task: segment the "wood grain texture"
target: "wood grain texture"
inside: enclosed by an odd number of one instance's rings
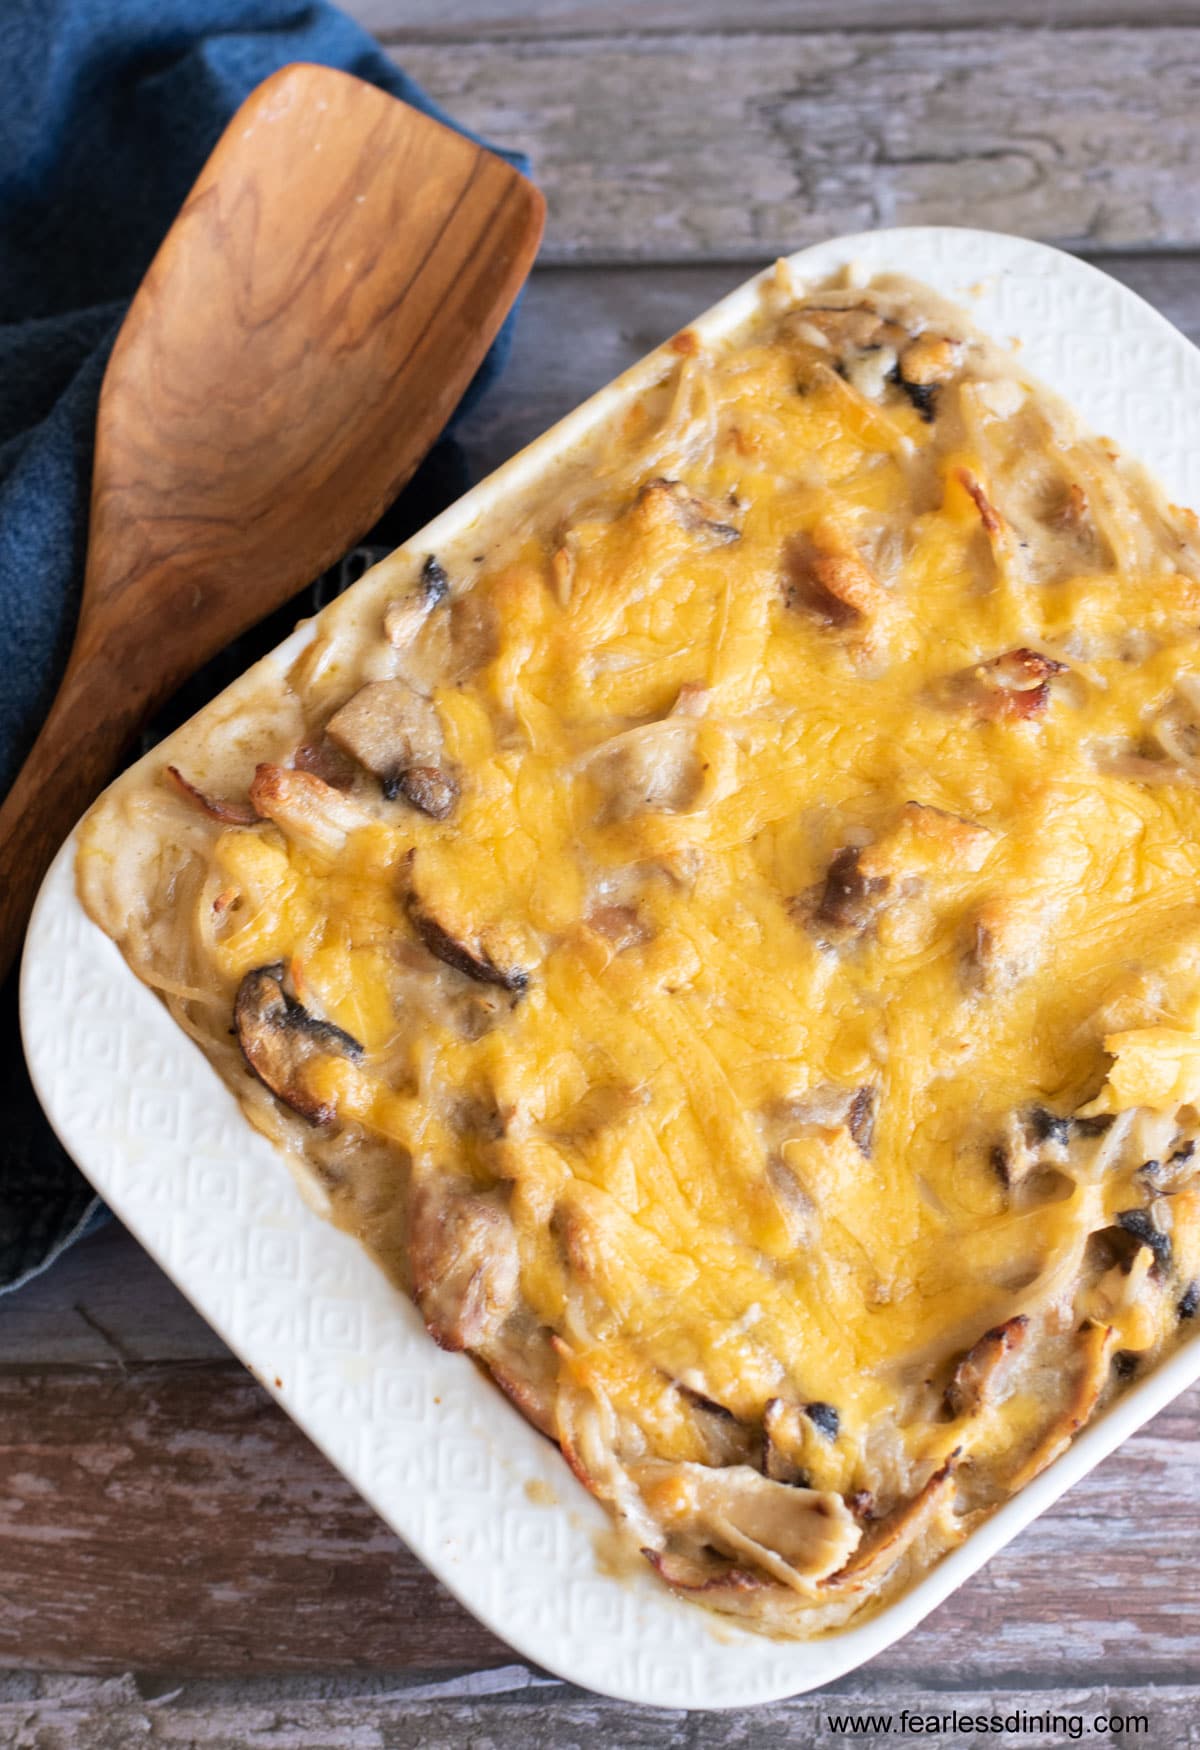
[[[1200,245],[1200,196],[1194,111],[1200,28],[1080,29],[1063,38],[1032,30],[928,31],[705,33],[438,43],[402,37],[388,44],[398,60],[465,123],[530,152],[550,205],[543,261],[593,263],[698,259],[757,260],[833,234],[894,224],[969,223],[1092,249]]]
[[[512,1656],[452,1601],[247,1374],[233,1362],[77,1369],[10,1369],[0,1375],[0,1667],[116,1674],[130,1669],[196,1675],[452,1668],[511,1662]],[[906,1639],[871,1664],[868,1684],[882,1694],[900,1682],[961,1687],[1054,1681],[1068,1670],[1077,1681],[1185,1681],[1200,1659],[1200,1575],[1194,1457],[1200,1430],[1200,1387],[1135,1437]]]
[[[546,38],[636,31],[640,34],[705,30],[731,35],[765,31],[807,32],[831,29],[845,30],[1027,26],[1058,28],[1103,25],[1139,25],[1141,29],[1196,22],[1196,0],[1155,0],[1152,10],[1134,0],[993,0],[985,9],[974,0],[748,0],[740,6],[728,0],[539,0],[537,8],[517,6],[512,0],[456,0],[449,6],[431,7],[426,0],[350,0],[345,9],[383,40],[398,37],[449,41],[501,37]]]
[[[97,419],[86,574],[74,647],[54,707],[0,812],[0,978],[14,957],[37,886],[61,840],[98,792],[141,723],[195,669],[340,557],[377,519],[435,441],[482,360],[531,265],[541,230],[542,196],[501,159],[368,84],[325,67],[284,67],[254,92],[229,124],[152,263],[120,330],[103,382]]]
[[[1024,1688],[998,1694],[990,1689],[944,1690],[907,1687],[884,1700],[860,1683],[728,1716],[642,1709],[583,1695],[557,1684],[541,1684],[520,1666],[496,1673],[497,1692],[445,1684],[374,1688],[325,1684],[317,1694],[297,1682],[231,1690],[219,1685],[141,1686],[131,1678],[87,1682],[51,1680],[6,1694],[0,1679],[0,1739],[14,1750],[124,1750],[141,1743],[181,1750],[397,1750],[461,1750],[465,1744],[491,1750],[591,1750],[597,1744],[651,1750],[706,1750],[719,1746],[767,1746],[810,1750],[815,1744],[875,1750],[914,1740],[900,1731],[838,1730],[833,1723],[849,1714],[910,1713],[980,1715],[1066,1722],[977,1739],[951,1729],[922,1733],[919,1741],[938,1750],[960,1750],[964,1742],[1038,1746],[1042,1750],[1079,1741],[1112,1750],[1137,1744],[1177,1750],[1200,1743],[1195,1691],[1183,1684],[1135,1690],[1115,1685],[1066,1685],[1054,1691]]]

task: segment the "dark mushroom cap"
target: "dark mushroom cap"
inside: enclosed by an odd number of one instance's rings
[[[336,1115],[333,1105],[313,1092],[308,1073],[317,1061],[332,1056],[360,1062],[364,1054],[362,1044],[334,1024],[314,1016],[283,989],[284,965],[280,961],[252,970],[243,977],[235,999],[234,1014],[236,1034],[248,1067],[275,1096],[314,1125],[330,1124]]]

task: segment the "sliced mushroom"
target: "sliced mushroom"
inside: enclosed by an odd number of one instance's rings
[[[710,1465],[725,1466],[750,1463],[757,1470],[762,1450],[762,1438],[756,1423],[743,1422],[733,1411],[704,1392],[677,1379],[672,1384],[690,1413],[691,1426],[703,1449],[704,1462]]]
[[[1027,1315],[1019,1314],[984,1333],[959,1362],[945,1393],[945,1408],[953,1419],[975,1415],[995,1399],[1004,1382],[1008,1364],[1024,1343],[1029,1323]]]
[[[1171,1234],[1159,1226],[1155,1218],[1156,1211],[1148,1208],[1131,1208],[1118,1213],[1117,1220],[1121,1228],[1152,1252],[1158,1272],[1164,1276],[1170,1271],[1173,1253]]]
[[[877,1116],[877,1091],[869,1085],[864,1084],[854,1091],[848,1110],[846,1121],[848,1130],[865,1159],[871,1159]]]
[[[333,856],[341,851],[349,834],[371,823],[371,816],[357,803],[314,774],[263,763],[258,766],[250,790],[250,799],[260,816],[271,820],[302,847]]]
[[[1015,1494],[1066,1450],[1075,1434],[1085,1425],[1094,1411],[1106,1384],[1116,1335],[1113,1327],[1087,1319],[1076,1334],[1076,1375],[1071,1397],[1064,1411],[1058,1416],[1008,1483],[1010,1493]]]
[[[777,1483],[745,1465],[710,1467],[696,1464],[649,1461],[631,1466],[629,1471],[651,1513],[666,1532],[670,1544],[685,1554],[697,1554],[709,1545],[740,1562],[745,1561],[785,1585],[805,1593],[844,1563],[861,1539],[861,1531],[839,1494]]]
[[[916,1495],[886,1516],[862,1542],[848,1562],[823,1582],[822,1591],[858,1591],[884,1576],[908,1549],[928,1528],[936,1516],[953,1497],[956,1486],[955,1470],[961,1449],[956,1448]]]
[[[532,1332],[521,1328],[519,1313],[496,1341],[489,1342],[486,1363],[491,1376],[504,1394],[534,1427],[551,1439],[555,1439],[555,1412],[558,1377],[558,1360],[551,1345],[549,1332],[544,1327]]]
[[[252,825],[262,817],[252,803],[241,803],[221,798],[211,798],[185,777],[175,765],[168,765],[165,769],[165,775],[176,790],[210,818],[226,824],[241,825]]]
[[[1186,1141],[1176,1148],[1164,1159],[1148,1159],[1137,1170],[1136,1178],[1158,1195],[1169,1194],[1181,1188],[1200,1172],[1200,1161],[1194,1141]]]
[[[446,965],[480,983],[494,985],[518,995],[526,991],[529,984],[529,973],[521,967],[500,967],[481,945],[472,946],[454,936],[413,893],[408,900],[408,913],[417,934],[429,952]]]
[[[995,836],[983,826],[929,805],[909,801],[896,819],[870,847],[844,846],[832,860],[821,889],[794,902],[793,909],[808,915],[817,937],[830,947],[851,937],[862,936],[889,906],[920,889],[930,877],[952,872],[977,873],[994,849]]]
[[[788,607],[805,613],[830,629],[841,630],[870,624],[884,615],[893,603],[864,559],[830,524],[821,523],[810,533],[795,533],[784,545],[784,598]]]
[[[873,874],[863,867],[863,849],[847,846],[838,852],[830,864],[814,915],[815,924],[841,935],[861,935],[869,928],[886,904],[892,885],[892,877],[886,873]]]
[[[962,344],[947,337],[934,334],[922,334],[910,342],[900,353],[895,372],[895,381],[925,421],[930,424],[936,417],[938,390],[956,374],[962,357]]]
[[[314,1125],[327,1125],[337,1116],[334,1104],[311,1088],[311,1071],[331,1057],[360,1062],[364,1054],[362,1045],[343,1029],[316,1017],[284,989],[285,968],[282,962],[269,964],[246,973],[238,988],[234,1009],[235,1030],[246,1064],[275,1096]]]
[[[447,772],[436,766],[428,765],[415,765],[400,773],[395,781],[394,795],[388,784],[384,784],[384,793],[391,801],[397,794],[427,816],[439,820],[448,818],[458,800],[458,788],[456,782]]]
[[[821,1401],[813,1401],[801,1406],[804,1414],[822,1436],[832,1442],[838,1439],[840,1431],[840,1417],[835,1405]]]
[[[1069,1159],[1073,1125],[1071,1119],[1054,1114],[1037,1105],[1009,1113],[1005,1122],[1001,1138],[992,1151],[992,1162],[1001,1179],[1010,1190],[1021,1186],[1040,1169],[1062,1167]]]
[[[958,692],[969,701],[979,716],[993,720],[1022,720],[1036,716],[1044,710],[1050,699],[1050,682],[1055,675],[1067,672],[1067,665],[1041,652],[1025,647],[1020,647],[981,663],[955,677]]]
[[[762,1591],[770,1582],[717,1556],[714,1552],[705,1552],[692,1556],[646,1548],[641,1551],[661,1580],[673,1589],[693,1593],[734,1592],[751,1594]]]
[[[357,769],[355,762],[323,735],[317,739],[303,743],[296,750],[292,758],[292,764],[295,769],[312,774],[335,789],[345,792],[352,788]]]
[[[495,1335],[516,1305],[519,1286],[519,1257],[514,1224],[498,1194],[469,1191],[434,1182],[415,1186],[410,1202],[408,1252],[413,1295],[430,1333],[442,1348],[454,1351],[477,1348]]]
[[[898,353],[910,341],[906,330],[866,303],[853,303],[845,305],[810,305],[799,309],[784,326],[800,342],[824,355],[831,355],[836,372],[858,393],[873,401],[882,399],[886,383],[895,375]],[[809,385],[802,378],[802,393]]]
[[[457,798],[457,785],[444,769],[442,727],[434,704],[401,678],[369,682],[332,716],[326,727],[327,737],[379,779],[388,801],[400,796],[422,811],[440,820],[450,813]]]
[[[445,600],[449,592],[449,580],[443,567],[434,555],[429,555],[425,561],[417,584],[403,596],[391,601],[385,610],[384,625],[387,638],[394,647],[403,648],[411,643],[431,610]]]
[[[738,540],[742,531],[725,519],[720,507],[692,493],[678,480],[660,477],[647,482],[639,491],[636,504],[652,521],[662,521],[670,516],[689,532],[702,534],[711,541],[724,544]]]

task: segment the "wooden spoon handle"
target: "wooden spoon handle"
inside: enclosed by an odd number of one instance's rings
[[[16,958],[37,889],[52,859],[81,814],[101,790],[145,717],[148,702],[143,689],[95,655],[80,661],[75,654],[52,709],[29,756],[0,811],[0,981]]]

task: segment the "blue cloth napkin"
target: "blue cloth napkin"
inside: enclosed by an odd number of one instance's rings
[[[94,417],[104,366],[128,300],[232,112],[259,83],[285,64],[307,60],[341,68],[456,126],[348,17],[321,0],[0,0],[0,321],[0,797],[7,792],[51,702],[69,646],[82,576]],[[52,1136],[29,1086],[19,1044],[14,975],[0,993],[0,1292],[17,1286],[52,1260],[95,1217],[96,1199]],[[393,546],[457,496],[467,483],[458,448],[445,437],[372,539]],[[304,603],[294,604],[189,685],[169,716],[180,721],[291,627]],[[507,324],[463,401],[466,408],[500,369],[509,338]],[[502,154],[527,169],[520,154]]]

